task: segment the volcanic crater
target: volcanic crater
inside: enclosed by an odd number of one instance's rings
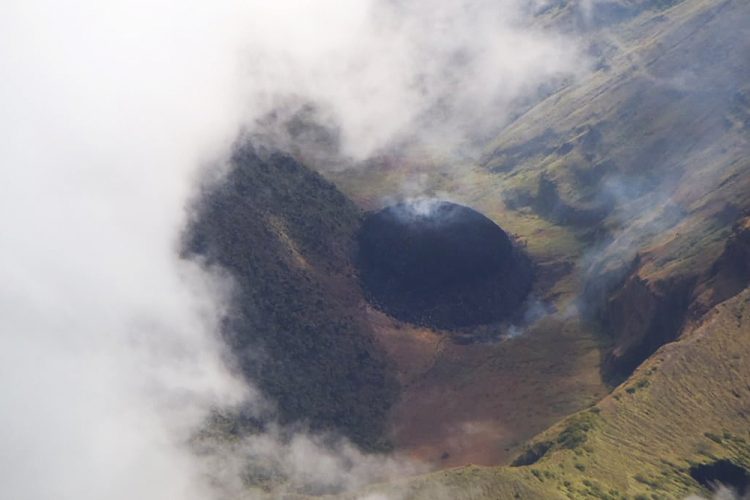
[[[533,271],[530,259],[512,243],[505,231],[487,217],[468,207],[441,200],[428,199],[395,204],[367,215],[358,233],[357,263],[362,286],[369,301],[379,309],[400,320],[428,327],[451,330],[501,321],[515,313],[531,289]]]

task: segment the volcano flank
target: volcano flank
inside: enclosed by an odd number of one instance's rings
[[[531,288],[532,268],[530,260],[514,246],[505,232],[487,217],[469,207],[438,200],[420,200],[415,202],[395,204],[368,215],[359,231],[357,260],[362,285],[370,301],[385,312],[401,320],[435,328],[452,329],[494,322],[507,318],[521,304]]]

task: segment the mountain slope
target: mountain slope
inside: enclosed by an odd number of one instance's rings
[[[745,2],[684,1],[666,10],[648,10],[621,26],[610,26],[592,35],[593,47],[604,47],[600,68],[585,80],[544,100],[508,127],[488,150],[482,165],[502,179],[506,204],[515,210],[530,211],[554,223],[570,227],[580,236],[593,242],[584,261],[589,299],[610,295],[602,314],[616,342],[604,365],[605,375],[613,381],[621,380],[660,345],[677,337],[695,283],[718,255],[734,221],[750,207],[750,106],[750,62],[744,54],[750,53],[750,6]],[[645,300],[654,311],[651,317],[629,326],[627,304],[643,308]],[[668,317],[679,319],[669,325]]]
[[[680,340],[662,348],[647,362],[637,370],[630,380],[590,410],[574,415],[536,438],[532,447],[539,453],[528,465],[498,469],[470,467],[433,474],[390,489],[406,498],[435,498],[434,491],[446,492],[445,498],[465,499],[518,498],[679,498],[705,490],[689,475],[693,465],[727,459],[750,468],[750,334],[750,290],[746,290],[731,299],[715,307],[700,324],[685,333]]]
[[[258,152],[249,144],[241,144],[234,152],[227,175],[206,188],[198,198],[192,223],[186,238],[187,253],[209,265],[218,265],[228,273],[234,284],[232,307],[223,331],[240,371],[263,391],[277,407],[282,422],[306,422],[315,430],[337,430],[365,448],[381,448],[385,446],[383,427],[386,413],[396,397],[398,389],[395,379],[389,373],[383,351],[374,343],[371,329],[361,317],[359,305],[362,299],[352,269],[353,236],[360,223],[360,211],[329,183],[291,158],[277,153]]]
[[[602,335],[601,363],[595,368],[617,389],[594,407],[569,417],[539,435],[515,461],[517,467],[453,469],[420,478],[390,490],[407,498],[433,498],[434,491],[449,491],[445,498],[624,498],[679,498],[704,489],[690,475],[691,466],[726,458],[748,468],[748,364],[745,359],[748,347],[748,218],[750,207],[750,15],[749,2],[688,0],[677,2],[608,2],[624,9],[598,23],[586,20],[587,37],[598,64],[591,74],[544,99],[510,123],[487,148],[479,165],[454,165],[429,172],[430,157],[407,173],[385,168],[382,180],[367,171],[333,177],[353,198],[368,203],[414,176],[431,192],[447,192],[457,200],[481,208],[523,241],[552,285],[537,292],[560,309],[576,297],[584,315],[597,319]],[[539,21],[556,25],[582,22],[570,2],[555,2]],[[547,273],[556,267],[564,270],[553,279]],[[556,378],[550,386],[565,390]]]

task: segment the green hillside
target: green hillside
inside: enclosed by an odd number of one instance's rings
[[[604,365],[605,376],[614,381],[621,380],[660,345],[677,337],[697,282],[721,250],[735,220],[750,207],[750,146],[747,139],[750,128],[750,59],[741,55],[750,53],[750,6],[742,2],[683,1],[667,9],[660,3],[622,24],[591,35],[594,45],[607,44],[599,69],[586,79],[544,100],[504,130],[487,152],[482,166],[500,177],[508,207],[529,211],[554,223],[569,227],[580,237],[590,241],[583,261],[589,298],[610,297],[601,314],[615,344]],[[628,307],[644,309],[646,317],[633,318]]]
[[[282,423],[300,422],[317,431],[337,430],[368,450],[387,447],[383,429],[386,412],[397,396],[397,382],[387,369],[387,361],[382,351],[373,341],[371,329],[358,314],[360,295],[351,264],[354,231],[359,227],[361,212],[329,183],[287,155],[258,153],[251,145],[241,143],[232,156],[226,178],[208,185],[197,198],[191,225],[186,236],[186,250],[192,257],[223,268],[232,279],[234,296],[223,332],[234,355],[236,367],[261,389],[276,406]]]

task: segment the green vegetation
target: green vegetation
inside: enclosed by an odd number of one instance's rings
[[[235,152],[227,178],[209,188],[198,198],[193,222],[186,239],[187,252],[227,269],[235,284],[233,304],[224,330],[226,339],[237,358],[241,369],[277,406],[282,422],[303,421],[316,430],[338,430],[366,449],[384,449],[388,444],[383,440],[385,415],[397,395],[397,383],[388,370],[384,355],[374,342],[370,328],[357,313],[360,296],[351,262],[353,235],[360,221],[360,211],[330,184],[289,157],[277,155],[262,159],[248,146],[242,146]]]
[[[594,427],[597,414],[592,412],[584,412],[571,418],[563,431],[558,435],[557,442],[561,447],[573,450],[577,449],[585,443],[587,439],[587,433]]]

